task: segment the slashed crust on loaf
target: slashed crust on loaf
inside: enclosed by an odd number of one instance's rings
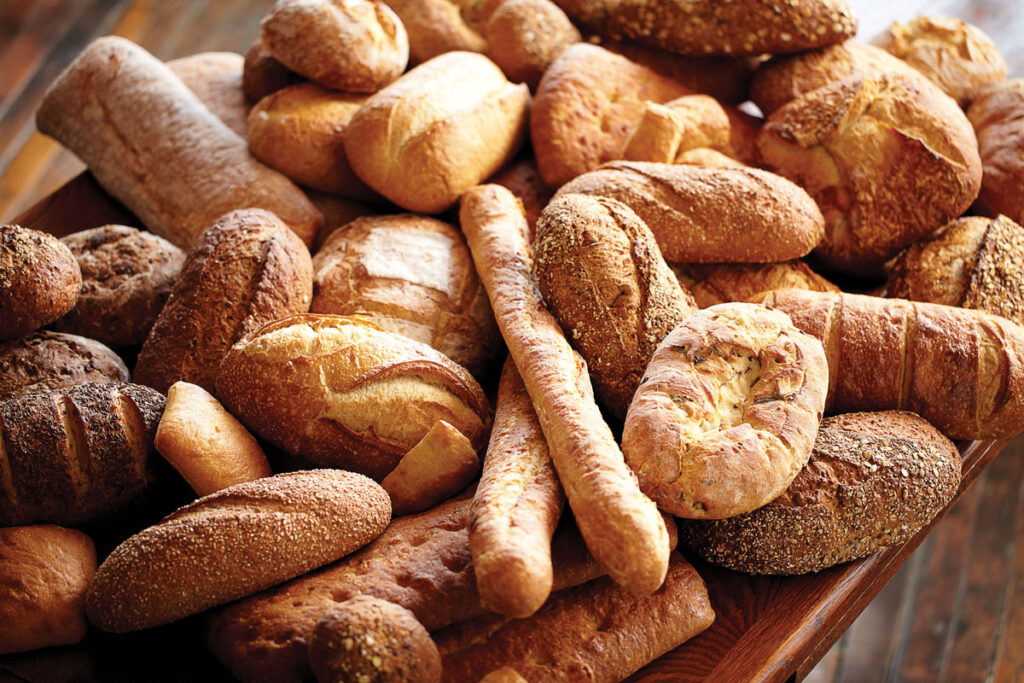
[[[119,356],[101,343],[84,337],[43,330],[23,337],[7,341],[0,341],[0,400],[23,394],[35,393],[93,382],[102,383],[131,381],[127,367]]]
[[[819,291],[839,291],[838,287],[811,269],[803,260],[792,260],[767,264],[670,264],[681,284],[691,292],[699,307],[704,308],[717,304],[735,301],[751,301],[758,295],[770,290],[784,288],[795,288]]]
[[[1024,127],[1021,123],[1024,118],[1024,79],[1017,77],[992,88],[977,98],[968,111],[968,116],[976,133],[983,166],[983,177],[981,190],[976,205],[980,212],[991,217],[1004,214],[1020,224],[1024,223]]]

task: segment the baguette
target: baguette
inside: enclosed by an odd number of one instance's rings
[[[1004,319],[976,310],[841,293],[823,293],[789,289],[769,292],[762,300],[765,305],[788,314],[798,328],[822,341],[828,362],[830,384],[826,412],[839,413],[867,410],[906,410],[919,414],[951,439],[984,439],[1009,438],[1024,429],[1024,329]]]
[[[101,563],[90,586],[85,606],[90,622],[104,631],[121,633],[162,625],[260,591],[348,555],[377,537],[388,525],[391,510],[387,495],[375,482],[359,474],[335,470],[319,470],[288,473],[238,484],[202,498],[170,514],[161,521],[124,541]]]
[[[494,424],[481,478],[470,510],[469,541],[480,600],[485,608],[513,618],[524,618],[537,611],[550,595],[553,583],[551,540],[564,506],[565,498],[552,463],[547,444],[528,394],[511,356],[505,362],[500,380]]]
[[[249,155],[243,140],[205,106],[168,67],[137,45],[119,37],[111,36],[95,39],[49,89],[35,117],[39,131],[57,139],[82,159],[101,185],[143,221],[147,228],[182,248],[189,248],[216,218],[235,209],[258,207],[272,211],[308,245],[323,219],[297,187],[280,174],[259,163]]]
[[[52,235],[16,225],[2,225],[0,229],[0,340],[16,338],[37,330],[73,309],[80,295],[82,280],[80,268],[74,256],[67,247]]]
[[[99,383],[129,382],[130,378],[127,368],[119,356],[102,344],[93,340],[73,335],[47,331],[40,331],[20,338],[0,343],[0,400],[23,394],[43,392],[92,382]]]
[[[249,110],[242,83],[245,58],[241,55],[231,52],[205,52],[168,61],[167,65],[198,98],[205,106],[239,136],[243,138],[247,136],[246,120]]]
[[[502,186],[487,185],[474,188],[461,200],[460,221],[482,282],[491,300],[496,319],[533,402],[563,488],[589,550],[616,582],[637,593],[651,593],[661,585],[667,570],[669,542],[665,524],[653,503],[640,490],[595,402],[586,365],[570,347],[556,321],[544,306],[533,279],[530,246],[525,242],[526,220],[518,200]]]

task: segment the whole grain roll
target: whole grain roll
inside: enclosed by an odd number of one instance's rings
[[[481,54],[453,51],[437,57],[417,67],[371,97],[353,116],[345,132],[345,148],[352,168],[369,186],[403,208],[422,213],[438,213],[450,207],[463,193],[495,172],[517,152],[525,137],[530,96],[525,85],[513,86],[495,64]]]
[[[61,240],[76,257],[82,274],[82,289],[77,303],[73,309],[54,323],[55,329],[92,338],[116,348],[139,345],[144,341],[164,306],[181,271],[186,256],[182,250],[155,234],[120,225],[107,225],[67,235]]]
[[[670,264],[681,285],[691,292],[698,306],[703,308],[722,303],[753,300],[760,294],[774,289],[793,288],[817,291],[839,291],[839,287],[815,272],[801,259],[767,264]]]
[[[212,112],[240,137],[245,138],[247,134],[246,123],[249,107],[243,88],[243,74],[245,58],[241,55],[231,52],[204,52],[168,61],[167,65],[203,103]]]
[[[799,186],[775,174],[752,168],[722,168],[621,161],[609,163],[564,185],[556,195],[585,194],[618,200],[633,210],[650,229],[667,261],[693,263],[764,263],[801,257],[815,247],[822,238],[824,222],[816,204]]]
[[[309,314],[280,319],[249,335],[233,347],[219,366],[216,395],[233,414],[264,439],[293,454],[324,467],[344,467],[381,480],[440,419],[446,421],[467,437],[478,451],[485,445],[490,422],[490,410],[485,395],[468,371],[427,345],[384,331],[364,318]]]
[[[485,39],[467,23],[460,11],[459,3],[453,0],[387,0],[388,6],[398,15],[408,34],[411,59],[412,63],[423,63],[441,54],[454,51],[484,52],[487,44]]]
[[[914,413],[891,411],[875,413],[853,413],[827,418],[822,423],[809,462],[783,494],[757,511],[722,520],[680,520],[680,537],[704,559],[737,571],[759,574],[790,575],[819,571],[840,563],[862,558],[880,549],[902,545],[921,530],[950,502],[961,484],[961,460],[956,446]]]
[[[258,209],[234,211],[223,216],[206,231],[187,255],[182,272],[143,346],[134,371],[135,381],[165,392],[175,381],[186,380],[211,391],[220,361],[236,341],[273,320],[308,310],[312,292],[312,265],[308,251],[299,239],[274,214]]]
[[[502,341],[485,292],[478,278],[465,239],[456,227],[431,218],[405,214],[358,219],[335,231],[314,258],[314,291],[311,313],[365,316],[381,328],[432,346],[478,377],[501,348]]]
[[[96,341],[79,336],[48,331],[44,330],[12,340],[0,342],[0,400],[23,394],[43,392],[88,383],[128,382],[131,378],[123,360],[107,347]]]
[[[306,80],[301,76],[289,70],[274,58],[263,42],[259,37],[250,47],[245,56],[243,67],[242,86],[245,97],[250,104],[254,104],[268,95],[276,91]]]
[[[887,74],[843,80],[811,92],[775,111],[758,134],[757,146],[767,167],[803,186],[819,205],[825,217],[825,238],[815,254],[834,269],[869,276],[905,247],[932,232],[967,210],[981,187],[981,161],[971,126],[955,102],[924,78]]]
[[[490,15],[484,27],[484,36],[487,41],[486,53],[506,74],[514,82],[526,83],[531,89],[535,89],[548,66],[567,47],[582,40],[580,33],[561,9],[550,0],[503,0]]]
[[[168,623],[265,589],[339,559],[366,545],[386,528],[390,519],[390,503],[386,493],[373,481],[359,474],[337,470],[316,470],[282,474],[232,486],[191,503],[123,542],[100,565],[89,589],[85,606],[90,622],[102,630],[119,633],[144,629]]]
[[[983,167],[983,179],[976,207],[980,213],[992,217],[1003,214],[1020,224],[1024,224],[1024,112],[1024,79],[1018,78],[1004,82],[979,96],[969,108],[968,117],[975,130]]]
[[[0,229],[0,339],[11,339],[27,334],[53,321],[73,308],[79,296],[82,283],[81,271],[73,255],[60,241],[51,235],[17,225],[2,225]]]
[[[108,517],[132,502],[150,486],[151,475],[148,463],[154,452],[153,437],[164,406],[164,397],[151,389],[133,384],[92,383],[0,400],[0,471],[7,473],[0,485],[0,526],[46,523],[74,526]]]
[[[623,419],[650,358],[666,334],[697,309],[692,297],[680,285],[662,257],[651,232],[635,213],[618,201],[583,195],[563,194],[549,204],[538,220],[534,270],[544,300],[574,347],[587,363],[597,398],[612,415]]]

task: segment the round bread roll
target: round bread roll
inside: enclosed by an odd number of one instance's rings
[[[0,340],[22,336],[40,328],[65,314],[75,306],[82,286],[82,277],[78,263],[65,245],[51,235],[16,225],[2,225],[0,229]]]
[[[289,69],[332,89],[349,92],[373,93],[394,80],[405,70],[409,57],[409,40],[402,22],[382,0],[278,0],[271,11],[262,21],[262,41],[277,61]]]
[[[479,376],[501,347],[502,341],[485,292],[477,276],[465,239],[455,227],[431,218],[408,214],[361,218],[334,232],[314,259],[314,294],[310,312],[366,316],[382,329],[402,335],[431,346]]]
[[[387,0],[387,4],[397,14],[407,31],[410,45],[410,52],[413,63],[423,63],[441,54],[454,51],[484,52],[487,43],[482,36],[470,27],[460,11],[460,2],[453,0]]]
[[[312,470],[276,475],[232,486],[197,500],[123,542],[100,565],[89,589],[85,606],[90,622],[104,631],[122,633],[169,623],[270,587],[334,561],[366,545],[386,528],[392,515],[387,493],[366,476],[338,470]]]
[[[116,348],[139,345],[144,341],[168,298],[172,287],[180,274],[185,255],[182,250],[155,234],[120,225],[107,225],[67,235],[61,240],[76,257],[82,274],[82,290],[75,308],[54,323],[55,329],[92,338]]]
[[[819,571],[837,564],[861,558],[883,548],[902,545],[927,525],[952,500],[961,482],[961,461],[957,447],[923,419],[913,413],[892,411],[873,413],[850,413],[824,419],[809,461],[782,495],[758,510],[723,520],[679,520],[680,538],[706,560],[735,570],[755,574],[790,575]]]
[[[486,22],[484,33],[488,45],[486,53],[505,73],[514,82],[526,83],[532,90],[536,88],[543,74],[551,63],[567,46],[582,41],[582,36],[563,11],[552,0],[505,0],[499,3]]]
[[[980,213],[992,217],[1003,214],[1020,224],[1024,224],[1024,124],[1024,79],[1016,78],[994,87],[976,99],[968,111],[968,117],[974,128],[983,165],[983,180],[976,207]]]
[[[81,532],[56,526],[41,525],[0,528],[0,625],[0,654],[23,652],[40,648],[79,643],[86,633],[85,594],[96,570],[96,553],[91,539]]]
[[[730,303],[712,306],[689,317],[666,337],[654,354],[630,406],[623,431],[622,450],[627,463],[636,474],[642,490],[666,512],[680,517],[720,519],[757,509],[776,497],[790,484],[807,461],[823,413],[828,385],[828,368],[821,342],[797,330],[787,316],[755,304]]]
[[[274,58],[262,41],[259,37],[246,53],[243,66],[242,86],[245,97],[250,104],[254,104],[273,92],[303,81],[303,77],[289,70]]]
[[[311,667],[319,683],[347,683],[354,680],[363,683],[440,683],[442,670],[440,653],[426,629],[408,609],[387,601],[367,595],[358,595],[327,611],[319,620],[309,642],[309,658]]]
[[[103,344],[83,337],[48,331],[40,331],[14,340],[0,342],[0,400],[22,394],[34,393],[88,383],[128,382],[130,378],[128,370],[121,358]]]

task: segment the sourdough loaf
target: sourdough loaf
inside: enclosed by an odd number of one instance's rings
[[[128,369],[119,356],[99,342],[79,336],[48,331],[41,331],[8,341],[0,341],[0,400],[23,394],[43,392],[87,383],[126,382],[130,380]]]
[[[62,316],[74,307],[80,294],[82,283],[81,271],[73,255],[61,242],[51,235],[17,225],[2,225],[0,229],[0,340],[15,338],[32,332]]]
[[[721,303],[753,300],[759,295],[773,289],[793,288],[817,291],[840,291],[837,286],[812,270],[803,260],[793,260],[766,264],[670,264],[682,286],[691,292],[698,306],[704,308]]]
[[[1024,116],[1024,79],[1017,78],[994,87],[977,98],[968,111],[968,117],[975,130],[983,167],[983,176],[981,189],[976,206],[982,214],[993,217],[1003,213],[1019,224],[1024,223],[1024,127],[1020,124]]]
[[[243,88],[243,73],[245,57],[234,52],[205,52],[168,61],[167,65],[198,98],[205,106],[239,136],[245,138],[247,134],[246,123],[249,107]]]

